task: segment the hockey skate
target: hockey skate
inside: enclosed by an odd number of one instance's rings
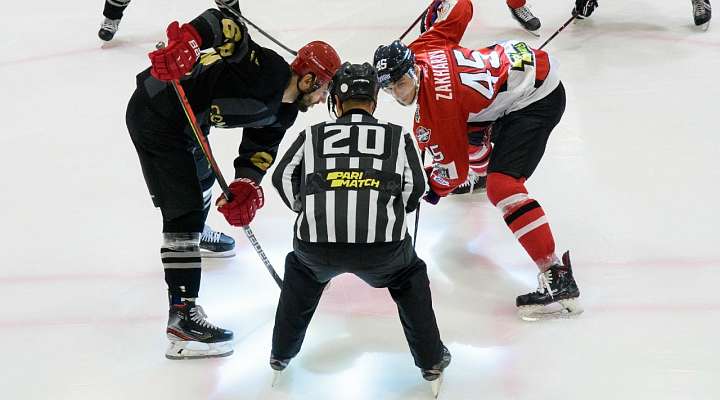
[[[562,255],[562,265],[553,265],[546,271],[538,274],[538,287],[537,291],[516,297],[516,303],[520,318],[526,321],[535,321],[543,319],[565,318],[578,315],[583,312],[578,300],[580,293],[573,276],[569,254],[569,250]]]
[[[169,314],[168,326],[166,331],[170,344],[166,352],[166,357],[173,360],[223,357],[233,354],[232,342],[233,332],[220,328],[208,322],[207,317],[202,307],[191,301],[185,301],[181,304],[172,305]]]
[[[476,174],[470,171],[466,180],[466,181],[451,192],[452,195],[468,194],[479,193],[484,193],[486,190],[486,183],[487,177],[486,175],[482,176]]]
[[[112,40],[118,29],[121,19],[114,19],[105,18],[101,24],[100,30],[98,31],[98,35],[100,39],[104,41],[108,41]]]
[[[434,398],[438,398],[443,379],[443,374],[444,370],[450,363],[452,358],[450,353],[447,347],[443,346],[443,350],[441,360],[430,369],[422,369],[422,374],[423,378],[431,383],[431,388]]]
[[[235,254],[235,242],[233,238],[228,236],[221,232],[214,231],[209,225],[205,225],[200,240],[200,245],[201,257],[208,258],[220,258],[233,257]]]
[[[273,388],[279,379],[282,373],[288,365],[291,359],[283,359],[277,358],[271,354],[270,361],[270,365],[273,370],[273,379],[271,385]]]
[[[539,38],[539,33],[537,32],[541,27],[541,23],[539,19],[533,15],[527,6],[523,6],[516,8],[509,8],[510,12],[512,16],[522,27],[530,33]]]
[[[711,5],[709,0],[692,0],[694,21],[695,25],[706,31],[709,29],[710,22],[711,18]]]

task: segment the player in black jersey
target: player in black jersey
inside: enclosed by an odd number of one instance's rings
[[[298,214],[295,229],[294,250],[286,256],[284,281],[276,313],[270,364],[275,371],[282,371],[299,352],[308,326],[325,287],[332,278],[343,273],[353,273],[375,288],[387,288],[398,307],[401,322],[415,363],[421,369],[424,379],[434,382],[433,389],[437,392],[442,372],[450,362],[450,353],[441,341],[433,309],[426,265],[415,253],[406,226],[405,214],[415,210],[426,187],[426,179],[417,146],[411,134],[400,126],[379,121],[373,117],[379,87],[375,69],[368,62],[363,65],[344,63],[333,78],[328,105],[338,116],[337,120],[314,125],[300,134],[280,161],[273,175],[273,184],[286,205]]]
[[[128,105],[126,119],[129,132],[138,154],[145,179],[154,203],[162,212],[164,241],[160,252],[169,291],[170,311],[167,333],[171,344],[165,356],[175,359],[224,356],[232,352],[232,332],[217,327],[206,321],[204,311],[195,303],[200,287],[201,263],[198,246],[209,208],[209,191],[215,179],[205,159],[198,156],[198,146],[175,93],[167,81],[179,79],[203,132],[207,135],[211,126],[221,128],[243,127],[243,135],[234,164],[236,179],[229,185],[235,199],[228,203],[223,199],[216,203],[231,225],[247,226],[263,203],[263,192],[259,185],[266,171],[272,164],[284,133],[294,122],[298,112],[324,101],[330,79],[341,62],[334,48],[323,42],[312,42],[301,48],[291,66],[272,50],[261,47],[251,39],[242,23],[226,17],[218,10],[209,9],[188,24],[170,23],[167,47],[150,53],[152,66],[137,75],[137,87]],[[203,54],[200,49],[215,49]]]

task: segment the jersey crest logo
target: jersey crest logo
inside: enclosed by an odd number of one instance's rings
[[[526,66],[534,66],[534,55],[531,49],[524,42],[520,42],[512,45],[512,47],[515,51],[513,52],[508,52],[507,55],[510,60],[511,64],[511,69],[514,70],[524,71]]]
[[[250,160],[252,164],[261,170],[265,171],[272,165],[273,161],[273,156],[266,152],[256,152],[251,156]]]
[[[224,120],[220,107],[216,105],[211,105],[210,116],[210,122],[211,122],[213,126],[222,128],[226,125],[224,121]]]

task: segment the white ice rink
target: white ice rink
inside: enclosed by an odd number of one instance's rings
[[[177,400],[312,399],[431,399],[430,389],[412,362],[392,300],[385,291],[372,289],[353,277],[340,276],[322,299],[302,350],[274,389],[268,359],[274,312],[279,291],[239,229],[233,229],[213,210],[209,223],[237,238],[238,256],[231,259],[205,261],[200,301],[212,321],[235,331],[235,355],[220,360],[170,361],[164,358],[167,297],[159,255],[161,217],[151,204],[124,120],[126,103],[135,86],[134,75],[148,65],[147,55],[171,20],[187,21],[211,5],[210,1],[133,0],[114,41],[102,48],[97,36],[103,0],[49,1],[3,2],[0,23],[0,109],[2,114],[0,218],[2,241],[0,264],[0,399],[158,399]],[[720,28],[700,32],[692,23],[690,0],[599,0],[600,7],[590,20],[570,26],[546,48],[559,62],[568,97],[566,115],[551,136],[546,155],[527,187],[547,211],[560,252],[570,248],[586,312],[578,319],[525,324],[515,316],[514,297],[535,288],[537,270],[485,196],[445,199],[436,207],[423,204],[417,252],[427,261],[440,331],[453,355],[441,399],[653,399],[720,399],[720,254],[718,196],[720,145],[719,113]],[[344,60],[360,62],[370,59],[375,48],[399,36],[429,1],[267,0],[241,4],[245,15],[294,49],[315,38],[333,43]],[[534,11],[544,23],[540,40],[525,33],[512,21],[503,0],[475,0],[475,16],[462,42],[467,47],[481,47],[501,39],[518,38],[537,47],[568,18],[573,0],[534,0]],[[281,276],[282,263],[291,246],[293,215],[265,181],[267,203],[251,227]],[[210,138],[224,173],[230,175],[241,130],[214,131]],[[414,109],[401,107],[383,93],[377,116],[409,126]],[[283,144],[307,125],[328,118],[324,104],[299,117]],[[254,39],[283,53],[251,28]]]

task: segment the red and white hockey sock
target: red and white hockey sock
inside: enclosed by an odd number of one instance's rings
[[[516,9],[525,5],[526,4],[526,0],[507,0],[507,4],[510,8],[515,9]]]
[[[478,176],[486,176],[491,152],[491,147],[483,145],[482,146],[468,145],[469,170]]]
[[[510,229],[529,255],[543,272],[555,264],[559,264],[559,260],[555,253],[555,242],[546,216],[540,204],[529,196],[524,184],[526,178],[515,178],[501,173],[493,172],[488,175],[487,184],[487,195],[490,200],[503,214],[503,218]]]

